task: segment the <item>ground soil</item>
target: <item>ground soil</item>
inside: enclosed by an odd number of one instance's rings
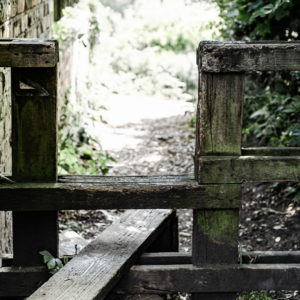
[[[128,145],[114,149],[110,149],[109,153],[119,161],[112,165],[108,175],[133,175],[178,174],[189,173],[193,172],[193,159],[195,139],[193,131],[185,124],[189,124],[192,114],[182,111],[179,115],[156,119],[143,119],[136,123],[129,123],[116,126],[112,129],[118,136],[131,134],[131,138],[137,139],[133,146]],[[292,197],[288,197],[287,192],[283,192],[286,186],[280,185],[272,189],[268,183],[251,184],[247,182],[243,189],[243,205],[240,211],[239,242],[243,251],[264,250],[278,250],[296,251],[300,249],[300,214],[296,204],[291,201]],[[117,218],[122,214],[123,210],[105,210],[90,211],[80,210],[80,211],[60,212],[60,226],[62,230],[68,228],[75,230],[86,239],[93,240]],[[177,211],[179,218],[180,252],[191,252],[192,224],[192,210],[183,209]],[[297,291],[271,291],[275,299],[300,299]],[[188,295],[182,294],[177,296],[171,295],[164,299],[189,299]]]

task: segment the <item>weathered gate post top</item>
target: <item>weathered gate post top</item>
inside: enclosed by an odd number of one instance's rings
[[[59,60],[59,47],[58,40],[52,39],[14,39],[0,38],[0,67],[23,68],[47,68],[56,66],[56,65]]]

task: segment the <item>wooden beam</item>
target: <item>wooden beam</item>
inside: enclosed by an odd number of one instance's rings
[[[300,251],[253,251],[249,252],[242,252],[242,257],[243,263],[262,264],[293,264],[300,263]],[[191,264],[192,262],[192,257],[191,253],[175,252],[162,252],[160,253],[145,253],[140,257],[136,263],[136,265],[168,265]],[[238,263],[238,261],[235,262]]]
[[[248,148],[242,148],[242,156],[300,156],[300,147],[250,147]]]
[[[173,210],[170,222],[169,224],[149,247],[146,251],[147,252],[177,252],[178,254],[179,248],[179,241],[178,222],[178,218],[176,215],[176,210]]]
[[[172,210],[129,210],[123,214],[119,220],[115,222],[109,227],[95,240],[88,245],[63,268],[27,299],[31,300],[47,298],[47,300],[58,299],[94,299],[103,300],[114,286],[130,268],[140,256],[156,238],[170,221]]]
[[[278,43],[277,41],[267,43],[245,43],[241,42],[237,43],[219,42],[204,42],[200,43],[199,52],[200,59],[202,60],[201,69],[204,72],[211,72],[215,73],[226,72],[261,71],[296,71],[300,70],[300,44],[293,42]]]
[[[33,210],[37,211],[81,209],[113,209],[117,207],[121,209],[173,208],[236,208],[241,206],[242,197],[241,194],[242,185],[231,185],[227,187],[220,185],[200,185],[190,176],[173,176],[171,181],[163,176],[150,177],[123,177],[123,182],[113,177],[99,176],[89,177],[82,174],[81,181],[74,181],[70,180],[63,183],[19,183],[12,185],[0,185],[0,210],[27,211]]]
[[[0,67],[23,68],[46,68],[53,67],[57,64],[58,60],[59,51],[58,46],[58,41],[51,39],[46,40],[34,39],[14,39],[0,38],[0,50],[1,54],[0,59]]]
[[[199,77],[199,96],[197,118],[197,129],[196,152],[196,156],[205,155],[241,155],[242,115],[243,117],[244,85],[244,73],[232,74],[213,74],[200,72]]]
[[[244,265],[249,263],[254,264],[295,264],[300,263],[300,251],[253,251],[249,252],[242,252],[242,258]],[[192,256],[190,252],[158,252],[154,253],[144,253],[137,261],[134,265],[173,265],[192,264]],[[67,248],[65,244],[66,243],[60,244],[60,259],[67,255],[71,259],[74,255],[74,246],[75,242],[72,242]],[[5,255],[2,259],[3,267],[9,267],[13,265],[13,255]],[[81,241],[76,241],[76,245],[80,245]],[[83,246],[87,244],[85,240],[85,244],[81,245]],[[61,241],[61,234],[60,239]]]
[[[12,118],[12,177],[14,182],[56,182],[57,177],[57,65],[50,68],[11,68]],[[45,250],[49,251],[54,257],[58,257],[58,211],[37,212],[32,208],[27,211],[13,211],[13,241],[14,265],[21,266],[44,265],[43,259],[39,252]],[[25,92],[33,89],[20,89],[20,80],[24,83],[31,84],[35,93],[32,94]],[[24,50],[31,48],[24,46]],[[19,194],[19,200],[23,197]],[[54,41],[50,46],[55,45]],[[24,92],[19,94],[19,90]],[[46,91],[46,97],[44,91]]]
[[[299,261],[294,264],[263,264],[237,265],[220,265],[196,267],[190,264],[174,265],[149,265],[133,266],[130,271],[126,274],[114,288],[111,293],[120,294],[164,294],[176,292],[201,293],[205,292],[209,293],[226,292],[233,292],[268,290],[295,290],[299,287],[300,273],[300,268]],[[46,267],[2,267],[0,270],[0,296],[6,297],[21,296],[26,297],[34,292],[45,282],[51,277]]]
[[[236,184],[246,182],[282,182],[291,181],[296,182],[300,181],[300,157],[298,156],[239,156],[241,157],[233,156],[224,157],[226,156],[203,156],[198,159],[199,163],[200,181],[201,184],[225,184],[232,183]]]
[[[206,73],[201,70],[202,62],[202,57],[200,57],[199,72],[199,93],[197,113],[195,176],[200,184],[203,176],[202,169],[199,165],[199,158],[209,154],[213,157],[219,157],[231,155],[241,155],[241,145],[244,95],[244,72],[234,73],[218,74]],[[227,208],[229,209],[194,209],[193,214],[192,262],[194,265],[213,264],[228,264],[236,262],[238,255],[238,231],[239,209]],[[191,293],[191,300],[197,300],[220,299],[224,298],[224,294]],[[224,193],[229,193],[231,186],[221,182]],[[236,293],[226,294],[226,300],[236,300]],[[243,197],[240,191],[240,197]],[[209,169],[207,172],[209,177]]]
[[[214,265],[197,267],[192,265],[168,265],[164,266],[160,265],[150,266],[133,266],[128,274],[126,274],[113,290],[113,293],[121,294],[150,293],[163,294],[176,292],[199,293],[229,293],[246,291],[277,290],[295,290],[299,288],[300,272],[300,264],[287,264],[283,265],[271,264],[256,265]]]

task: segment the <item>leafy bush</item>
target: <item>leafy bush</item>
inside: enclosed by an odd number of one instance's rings
[[[275,146],[300,146],[300,96],[291,97],[289,94],[285,95],[267,93],[265,94],[245,97],[244,106],[244,127],[243,132],[244,138],[244,142],[247,142],[251,134],[254,134],[261,144]]]

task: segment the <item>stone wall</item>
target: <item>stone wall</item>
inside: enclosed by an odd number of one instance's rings
[[[51,38],[52,14],[52,0],[0,0],[0,38]],[[0,173],[6,172],[11,173],[11,115],[10,111],[11,107],[10,82],[10,68],[0,68]],[[12,253],[12,221],[11,212],[0,212],[0,258],[2,253]]]

